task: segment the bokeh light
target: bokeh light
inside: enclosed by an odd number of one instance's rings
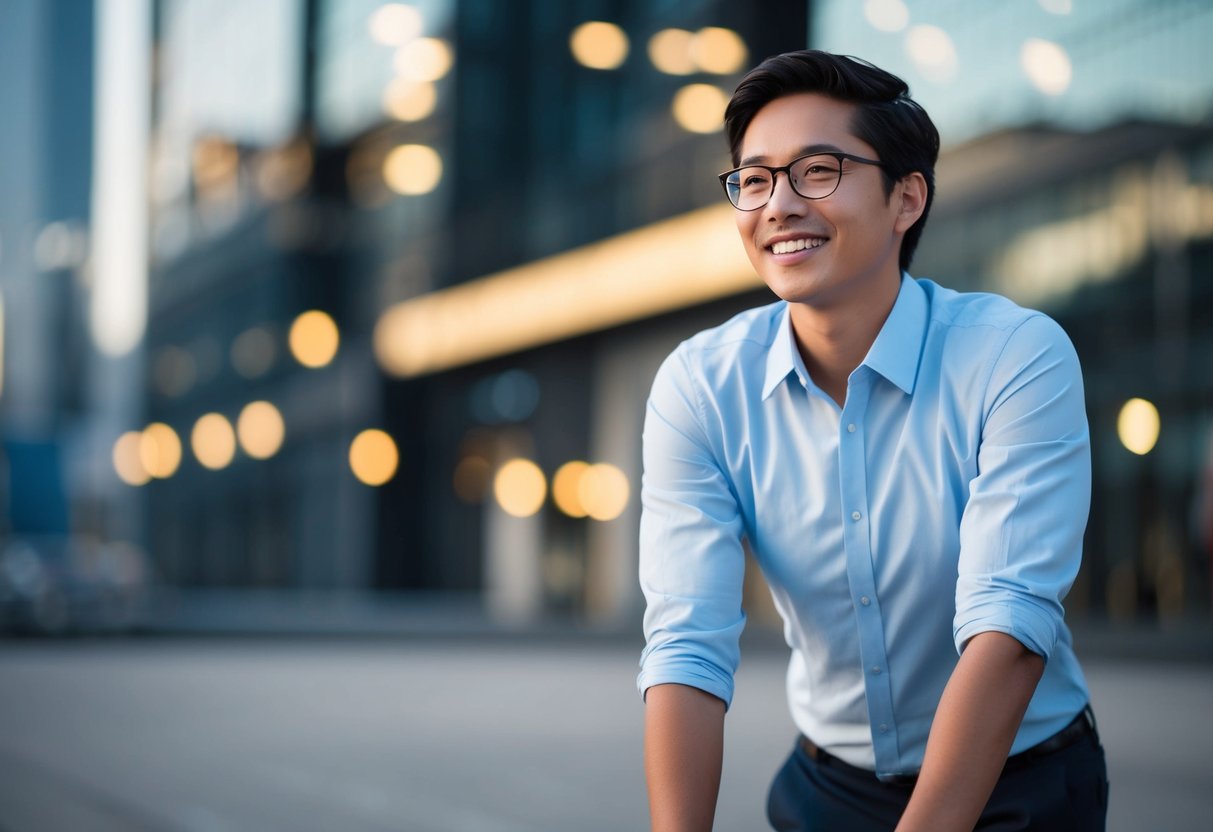
[[[142,432],[139,449],[140,460],[145,471],[154,478],[164,479],[170,477],[178,470],[182,457],[182,443],[176,432],[166,424],[157,422],[148,425]]]
[[[407,144],[395,147],[385,158],[383,166],[383,177],[389,188],[401,195],[420,195],[428,193],[436,188],[442,177],[443,167],[441,156],[430,146],[415,144]]]
[[[920,73],[929,80],[938,83],[948,83],[955,79],[959,65],[956,49],[951,38],[944,29],[931,25],[916,25],[907,32],[905,43],[907,53]]]
[[[570,48],[575,59],[584,66],[595,69],[609,70],[617,68],[625,61],[629,51],[629,42],[627,36],[621,28],[615,24],[599,21],[591,21],[579,25],[570,36]]]
[[[350,468],[356,478],[362,483],[372,486],[380,486],[392,479],[397,470],[399,462],[399,453],[395,442],[390,435],[380,429],[368,429],[359,433],[351,443],[348,456]]]
[[[650,38],[647,48],[648,55],[655,68],[664,73],[672,75],[688,75],[696,72],[696,66],[692,51],[694,36],[690,31],[674,28],[669,28],[658,32]]]
[[[449,72],[454,62],[454,57],[451,47],[446,41],[436,38],[417,38],[398,48],[394,58],[394,66],[399,75],[406,79],[416,82],[432,82],[442,78]]]
[[[1117,421],[1117,432],[1122,445],[1134,454],[1144,455],[1150,452],[1155,446],[1159,437],[1161,424],[1158,410],[1152,402],[1141,398],[1131,398],[1121,407]]]
[[[141,455],[142,433],[138,431],[129,431],[122,434],[116,441],[113,447],[112,456],[113,465],[118,476],[124,483],[134,486],[141,486],[147,483],[151,478],[142,461]]]
[[[229,465],[234,457],[236,449],[236,436],[232,426],[228,419],[221,414],[212,412],[204,415],[195,422],[190,439],[191,448],[199,463],[208,469],[219,470]]]
[[[621,469],[608,463],[599,463],[588,467],[582,474],[578,488],[580,500],[588,516],[595,520],[606,521],[615,519],[622,514],[627,505],[630,494],[628,479]]]
[[[464,503],[475,504],[482,502],[488,490],[492,469],[489,460],[478,454],[470,454],[463,457],[456,466],[453,476],[453,486],[456,494]]]
[[[505,463],[498,471],[494,479],[493,489],[495,498],[503,510],[510,515],[521,518],[533,516],[540,510],[546,497],[547,487],[545,476],[539,466],[527,459],[515,458]]]
[[[301,193],[310,179],[314,164],[311,146],[306,140],[297,139],[285,145],[269,150],[259,156],[254,167],[254,180],[259,192],[269,200],[277,202],[284,201]]]
[[[254,401],[245,406],[238,417],[236,428],[240,446],[247,455],[255,459],[266,459],[273,456],[280,449],[285,437],[285,424],[280,411],[268,401]]]
[[[416,122],[429,117],[437,106],[437,91],[435,85],[429,82],[417,82],[402,78],[395,78],[386,86],[383,97],[383,111],[393,118],[406,122]]]
[[[235,338],[229,352],[231,363],[236,372],[241,376],[248,379],[255,379],[267,373],[276,361],[277,347],[273,336],[265,327],[252,327]]]
[[[588,463],[578,460],[574,460],[564,464],[556,471],[552,481],[552,493],[553,499],[558,509],[570,517],[579,518],[585,517],[588,513],[582,502],[580,491],[584,474],[590,467]]]
[[[310,310],[299,315],[292,324],[289,332],[288,341],[292,354],[299,363],[310,368],[319,368],[328,365],[333,359],[338,351],[340,339],[338,328],[330,315],[320,310]]]
[[[421,13],[413,6],[397,3],[390,3],[382,6],[374,11],[368,21],[367,27],[372,39],[381,44],[389,46],[402,46],[419,35],[423,27],[423,19]]]
[[[903,0],[866,0],[864,7],[864,14],[869,24],[880,31],[889,32],[899,32],[908,25],[910,15],[908,9]]]
[[[1073,73],[1071,61],[1064,49],[1058,44],[1038,38],[1030,38],[1023,43],[1020,53],[1021,65],[1025,74],[1036,88],[1047,95],[1056,96],[1065,92],[1071,84]]]
[[[719,88],[708,84],[696,83],[684,86],[676,93],[672,103],[672,112],[677,123],[684,129],[690,132],[705,134],[715,132],[722,129],[724,112],[728,102],[729,95]]]
[[[744,67],[748,58],[748,51],[743,40],[734,30],[718,27],[706,27],[695,33],[692,45],[692,55],[697,66],[705,72],[716,74],[729,74],[736,73]]]

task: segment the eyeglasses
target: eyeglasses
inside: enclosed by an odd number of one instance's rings
[[[739,210],[748,211],[758,210],[767,204],[773,194],[778,172],[784,172],[794,192],[806,199],[822,199],[836,192],[841,180],[844,160],[883,168],[882,162],[839,152],[812,154],[800,157],[781,167],[750,165],[720,174],[719,178],[730,202]]]

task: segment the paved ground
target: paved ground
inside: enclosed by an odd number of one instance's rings
[[[615,642],[466,639],[436,641],[336,640],[165,640],[0,643],[0,830],[156,830],[194,832],[229,830],[415,830],[419,832],[497,832],[643,829],[647,821],[640,760],[642,708],[632,688],[637,648]],[[1213,812],[1213,720],[1213,666],[1101,660],[1087,665],[1112,770],[1112,832],[1204,829]],[[760,830],[766,784],[792,742],[783,701],[781,654],[765,650],[748,653],[727,727],[727,758],[717,829]]]

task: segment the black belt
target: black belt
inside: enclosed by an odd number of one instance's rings
[[[1061,750],[1088,736],[1098,741],[1096,725],[1092,709],[1088,704],[1069,724],[1053,735],[1032,747],[1009,757],[1006,764],[1011,767],[1032,761]],[[799,747],[812,759],[820,764],[855,771],[871,777],[874,773],[847,763],[813,743],[808,737],[801,735],[799,739]],[[913,786],[917,779],[917,774],[896,774],[880,777],[881,781],[887,784],[901,786]]]

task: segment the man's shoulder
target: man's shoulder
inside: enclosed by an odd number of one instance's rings
[[[721,324],[701,331],[681,343],[674,352],[692,365],[702,367],[734,362],[739,359],[764,355],[773,342],[784,319],[786,303],[781,300],[773,303],[740,312]]]
[[[1025,322],[1034,318],[1049,319],[1042,312],[1021,306],[1005,296],[989,292],[963,292],[944,287],[928,279],[919,278],[918,282],[927,294],[930,306],[932,323],[943,327],[966,328],[986,328],[1009,331],[1017,329]]]

